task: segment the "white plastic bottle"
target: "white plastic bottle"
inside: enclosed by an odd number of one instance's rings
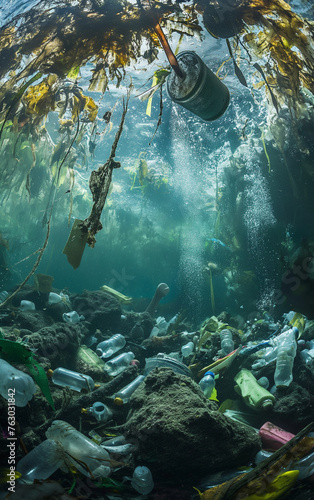
[[[89,376],[80,373],[60,367],[49,373],[51,377],[54,384],[64,387],[69,387],[69,388],[78,392],[92,392],[95,386],[94,380]]]
[[[129,352],[127,353],[123,353],[112,359],[105,364],[105,371],[111,376],[115,376],[117,375],[126,369],[130,364],[130,363],[134,358],[135,357],[133,352]]]
[[[210,398],[211,395],[215,386],[215,375],[212,371],[207,371],[201,380],[200,379],[199,385],[203,392],[206,398]]]
[[[102,358],[107,358],[109,357],[124,347],[126,343],[126,340],[124,336],[120,334],[116,334],[109,339],[105,341],[100,342],[97,346],[96,349],[96,353]]]
[[[274,377],[276,387],[288,387],[291,383],[293,379],[293,373],[292,375],[294,360],[297,349],[297,344],[298,330],[295,326],[280,335],[281,341],[278,346],[277,353],[276,367]]]
[[[226,356],[227,355],[234,350],[234,344],[231,330],[227,329],[223,329],[220,333],[221,346],[221,350],[222,350],[224,355]]]
[[[135,468],[131,482],[132,487],[138,492],[143,495],[147,495],[148,494],[153,490],[154,486],[154,484],[151,472],[147,467],[143,466],[139,466]]]
[[[19,407],[24,407],[32,398],[37,389],[33,379],[27,374],[15,368],[3,359],[0,359],[0,393],[9,403],[14,404]]]
[[[62,467],[64,463],[63,461],[62,448],[56,441],[50,439],[46,439],[32,450],[17,463],[16,469],[21,475],[21,481],[33,483],[34,480],[44,480],[49,478],[58,468]]]

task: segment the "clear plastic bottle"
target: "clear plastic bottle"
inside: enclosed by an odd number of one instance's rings
[[[114,403],[118,406],[122,405],[126,403],[130,400],[130,398],[137,388],[143,381],[145,379],[145,375],[140,375],[137,377],[130,383],[115,394],[115,396]]]
[[[96,353],[102,358],[107,358],[111,356],[116,352],[123,348],[126,344],[126,340],[124,336],[120,334],[116,334],[109,339],[105,341],[100,342],[97,346],[96,349]]]
[[[105,364],[105,371],[111,376],[115,376],[117,375],[126,369],[134,358],[135,357],[133,352],[129,352],[118,355],[117,357],[116,357],[112,359]]]
[[[310,365],[314,364],[314,350],[313,348],[311,349],[305,349],[301,351],[300,356],[301,359],[303,364],[310,366]]]
[[[206,398],[210,398],[211,395],[215,386],[215,375],[212,371],[207,371],[201,380],[200,379],[199,385],[203,392]]]
[[[276,367],[274,377],[276,387],[288,387],[291,383],[293,379],[293,369],[294,359],[296,354],[297,348],[297,344],[298,330],[296,327],[292,327],[292,328],[288,330],[280,335],[281,341],[278,346],[277,353]]]
[[[135,468],[131,482],[132,487],[138,492],[143,495],[147,495],[148,494],[153,490],[154,486],[154,484],[151,472],[147,467],[143,466],[139,466]]]
[[[55,420],[46,432],[47,438],[55,441],[62,446],[63,450],[66,452],[68,462],[74,466],[80,472],[91,479],[102,477],[107,477],[110,473],[110,456],[106,450],[92,441],[65,421]]]
[[[37,389],[33,379],[27,374],[15,368],[3,359],[0,359],[0,393],[5,399],[19,407],[24,407],[32,398]]]
[[[22,481],[33,483],[34,480],[43,480],[47,479],[59,468],[63,466],[64,462],[63,463],[62,448],[56,441],[50,439],[46,439],[32,450],[17,463],[16,469],[22,476]]]
[[[78,392],[84,391],[89,392],[93,391],[95,385],[94,380],[89,376],[80,373],[60,367],[52,371],[47,372],[51,377],[54,384],[64,387],[68,387]]]
[[[234,350],[234,344],[231,330],[227,329],[223,329],[220,333],[221,346],[221,350],[222,350],[224,355],[226,356],[227,355]]]

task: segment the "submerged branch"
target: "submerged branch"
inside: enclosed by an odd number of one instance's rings
[[[102,229],[102,225],[100,220],[109,190],[112,178],[112,172],[114,168],[120,168],[121,164],[115,161],[114,159],[119,140],[121,136],[128,107],[130,95],[130,88],[127,94],[126,103],[123,99],[123,110],[120,124],[113,143],[112,146],[110,155],[105,164],[100,167],[97,171],[92,171],[90,178],[89,184],[93,199],[93,204],[91,212],[87,219],[85,219],[81,225],[81,231],[84,233],[88,232],[87,242],[89,246],[94,247],[96,241],[95,237],[96,233]]]
[[[41,261],[43,255],[46,249],[48,243],[50,232],[50,228],[52,212],[50,212],[50,215],[47,224],[47,231],[45,240],[42,248],[38,250],[39,254],[35,263],[32,269],[21,284],[18,287],[18,288],[1,303],[0,304],[0,308],[6,305],[23,287],[28,281],[35,272],[39,265]]]

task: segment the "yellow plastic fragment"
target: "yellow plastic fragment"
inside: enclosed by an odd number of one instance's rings
[[[151,111],[152,103],[153,93],[148,100],[146,111],[146,114],[149,116],[151,116]],[[156,76],[154,74],[152,85],[153,88],[156,84],[157,85],[158,80]]]
[[[290,490],[296,481],[299,474],[299,470],[291,470],[293,471],[288,471],[281,474],[275,478],[273,482],[270,483],[266,488],[266,492],[260,495],[256,493],[248,496],[242,497],[246,500],[275,500],[282,497],[286,492]]]
[[[128,303],[132,302],[132,298],[124,295],[121,293],[108,286],[104,285],[105,286],[100,287],[100,289],[114,296],[120,301],[124,303]]]

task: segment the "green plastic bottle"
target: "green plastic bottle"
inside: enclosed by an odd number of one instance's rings
[[[244,401],[248,406],[257,410],[260,409],[265,409],[263,410],[271,409],[275,401],[275,397],[267,390],[261,386],[259,384],[254,376],[250,371],[246,369],[242,369],[234,378],[236,384],[234,388],[237,393],[242,397]]]

